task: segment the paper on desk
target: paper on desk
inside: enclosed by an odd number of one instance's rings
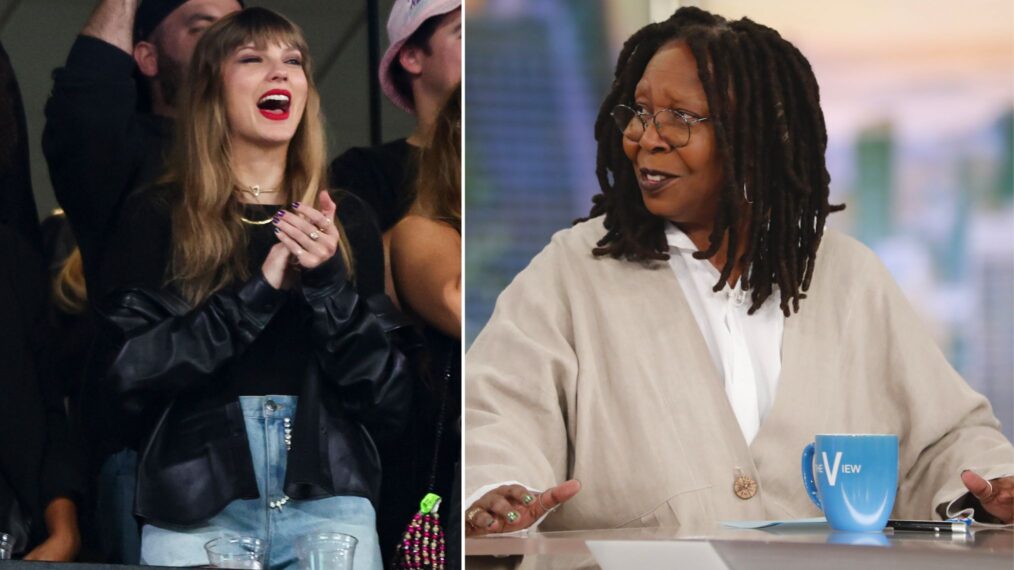
[[[729,566],[724,562],[709,542],[686,540],[664,541],[587,541],[587,546],[603,570],[628,570],[632,568],[672,568],[676,563],[681,568],[692,568],[696,570],[729,570]]]
[[[739,529],[760,529],[772,527],[795,528],[827,526],[827,522],[825,517],[816,517],[814,518],[778,520],[731,521],[722,521],[721,524],[727,527]]]

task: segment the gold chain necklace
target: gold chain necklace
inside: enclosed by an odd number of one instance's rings
[[[251,225],[265,225],[269,223],[273,220],[273,217],[262,220],[251,220],[241,216],[240,218],[241,222]]]
[[[247,188],[240,188],[240,191],[253,195],[256,200],[261,194],[270,194],[278,192],[278,188],[263,189],[258,185],[254,185]],[[275,218],[271,217],[263,220],[251,220],[241,216],[240,218],[241,222],[251,225],[265,225],[271,222]],[[254,205],[260,205],[262,204],[256,203]]]
[[[241,188],[240,190],[247,193],[252,194],[256,199],[261,194],[270,194],[278,192],[278,188],[263,189],[258,185],[254,185],[247,188]]]

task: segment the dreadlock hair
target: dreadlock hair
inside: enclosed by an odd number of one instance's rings
[[[619,56],[612,86],[599,111],[595,125],[597,148],[596,174],[602,191],[595,198],[588,218],[603,215],[607,232],[593,250],[593,255],[640,261],[669,259],[664,220],[652,214],[645,206],[632,169],[623,149],[622,136],[610,115],[617,104],[629,104],[649,60],[665,44],[678,40],[686,42],[698,65],[698,75],[707,96],[719,160],[723,170],[718,209],[708,249],[694,253],[696,259],[708,259],[716,255],[728,231],[727,260],[713,291],[722,290],[736,264],[737,243],[746,238],[746,250],[739,260],[748,268],[741,278],[743,290],[751,290],[750,315],[779,287],[781,308],[786,317],[796,311],[810,282],[827,215],[844,209],[844,205],[829,205],[829,178],[824,159],[827,138],[817,82],[807,59],[776,31],[745,18],[731,22],[694,6],[678,9],[668,20],[643,27],[626,41]],[[748,234],[739,236],[747,188],[753,201],[748,204]]]

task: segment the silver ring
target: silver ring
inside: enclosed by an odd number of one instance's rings
[[[310,239],[314,241],[315,241],[319,239],[320,235],[317,231],[312,231],[309,235]]]
[[[542,499],[545,492],[543,492],[538,494],[538,500],[539,506],[543,509],[544,513],[549,513],[555,510],[559,505],[549,508],[545,507]]]

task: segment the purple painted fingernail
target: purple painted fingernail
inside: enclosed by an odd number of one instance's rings
[[[280,218],[285,215],[285,210],[279,210],[279,212],[275,215],[279,218]]]
[[[293,208],[297,208],[300,206],[300,202],[296,201],[298,202],[293,202],[292,205]]]
[[[272,221],[273,224],[277,224],[280,222],[280,218],[274,218]],[[277,227],[276,230],[277,232]]]

